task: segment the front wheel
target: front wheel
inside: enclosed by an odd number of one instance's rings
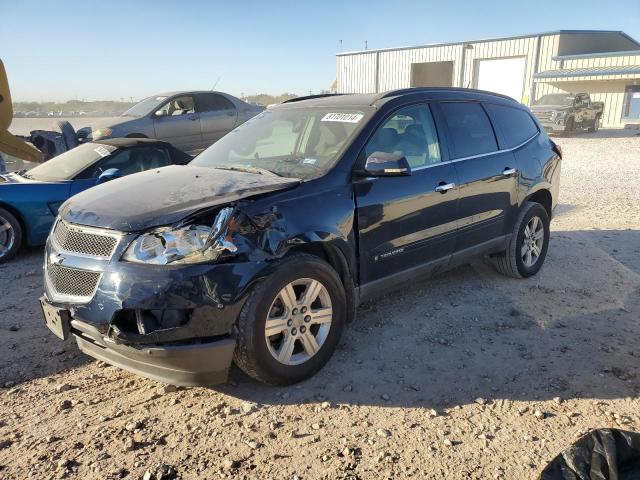
[[[546,257],[550,235],[550,221],[546,210],[540,203],[526,202],[523,206],[516,222],[506,251],[494,257],[496,267],[499,272],[515,278],[525,278],[536,274],[542,266]]]
[[[240,314],[237,325],[237,344],[233,360],[248,375],[262,382],[274,385],[286,385],[301,381],[311,376],[323,367],[332,355],[339,342],[346,318],[346,295],[340,279],[332,267],[317,257],[304,254],[286,258],[277,266],[272,274],[258,284],[250,294]]]
[[[0,208],[0,263],[6,262],[15,256],[19,250],[22,242],[22,228],[19,222],[12,213],[4,209]]]
[[[588,132],[597,132],[599,128],[600,120],[600,115],[597,115],[594,119],[592,125],[588,128]]]

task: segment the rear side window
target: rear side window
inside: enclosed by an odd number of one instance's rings
[[[500,134],[500,143],[501,148],[512,148],[523,143],[533,137],[538,132],[538,128],[529,114],[523,110],[506,106],[491,104],[485,104],[488,113]]]
[[[215,111],[235,109],[231,102],[221,95],[215,94],[204,94],[199,94],[197,97],[198,111],[201,112]]]
[[[445,117],[451,139],[453,154],[453,158],[460,158],[488,153],[498,150],[496,138],[491,124],[484,110],[480,104],[476,103],[453,102],[449,103],[445,102],[440,104]]]

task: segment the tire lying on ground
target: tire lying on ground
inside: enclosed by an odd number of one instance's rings
[[[248,375],[262,382],[274,385],[285,385],[295,383],[310,377],[323,367],[330,358],[339,342],[347,315],[346,295],[341,280],[333,268],[318,257],[305,254],[296,254],[279,262],[269,276],[254,287],[240,313],[237,325],[237,344],[234,356],[235,363]]]
[[[72,149],[78,145],[77,135],[75,130],[69,122],[65,120],[55,122],[54,127],[57,131],[61,132],[67,147],[67,149]]]

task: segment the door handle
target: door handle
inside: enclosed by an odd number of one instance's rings
[[[516,175],[518,172],[518,170],[513,168],[505,168],[503,172],[502,171],[503,176],[508,177]]]
[[[197,117],[195,116],[189,116],[188,118],[190,119],[188,120],[195,121],[197,120]]]
[[[455,183],[447,183],[441,182],[435,189],[435,191],[443,194],[445,193],[449,190],[455,187]]]
[[[227,111],[226,115],[229,116],[235,116],[235,112],[231,111]]]

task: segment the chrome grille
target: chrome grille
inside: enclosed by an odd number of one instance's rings
[[[92,256],[110,258],[117,245],[119,239],[115,236],[110,236],[92,232],[86,229],[70,226],[60,219],[56,225],[53,233],[53,237],[59,248],[68,252],[77,253]]]
[[[540,120],[550,120],[551,118],[551,112],[533,112],[535,117]]]
[[[101,272],[86,271],[67,267],[60,265],[47,262],[46,274],[49,287],[54,295],[59,296],[90,299],[94,294],[101,276]]]

